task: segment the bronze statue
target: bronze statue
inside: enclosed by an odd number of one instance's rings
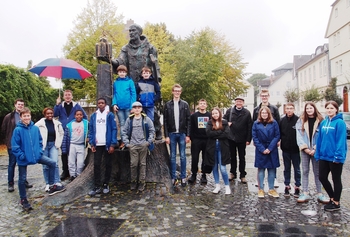
[[[157,58],[157,51],[155,47],[149,42],[146,36],[142,35],[143,30],[142,27],[136,24],[132,24],[129,28],[129,33],[130,39],[128,44],[122,47],[121,51],[118,57],[109,61],[103,58],[100,60],[106,61],[112,64],[114,73],[119,65],[123,65],[127,67],[129,76],[131,77],[136,84],[139,80],[141,75],[141,71],[143,67],[147,67],[152,69],[152,75],[155,80],[159,83],[161,82],[160,69]],[[159,114],[161,103],[161,95],[160,100],[156,101],[156,105],[154,117],[154,124],[156,131],[156,139],[161,141],[162,137],[160,120],[160,114]]]

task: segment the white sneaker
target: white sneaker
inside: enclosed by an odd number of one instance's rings
[[[221,190],[220,184],[216,184],[216,186],[214,190],[213,191],[214,194],[218,194],[220,192],[220,188]]]
[[[225,190],[226,190],[225,194],[227,195],[231,194],[231,190],[229,185],[225,185]]]
[[[46,184],[45,188],[45,192],[49,192],[50,188],[50,185],[48,184]]]

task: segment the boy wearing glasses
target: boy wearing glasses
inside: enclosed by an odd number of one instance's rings
[[[126,147],[129,148],[130,154],[130,159],[131,181],[130,189],[135,191],[138,183],[138,191],[142,192],[145,188],[146,166],[146,159],[148,150],[153,150],[154,144],[153,145],[155,131],[152,120],[144,114],[140,112],[142,112],[142,104],[139,102],[134,102],[132,105],[132,109],[133,113],[128,117],[122,129],[122,139]],[[138,167],[139,165],[139,174],[137,173]]]
[[[163,123],[165,139],[166,143],[170,145],[170,159],[171,175],[174,187],[176,183],[176,145],[179,144],[180,159],[181,169],[181,186],[184,187],[186,186],[186,143],[190,142],[190,111],[188,103],[185,101],[180,99],[182,88],[179,84],[175,84],[172,89],[173,99],[167,102],[164,107],[163,119]]]
[[[262,106],[267,106],[270,110],[274,119],[275,119],[278,124],[280,121],[280,116],[278,108],[276,106],[269,103],[269,99],[270,95],[268,90],[266,89],[262,89],[260,93],[261,102],[258,106],[254,108],[253,115],[253,122],[257,120],[259,111]]]

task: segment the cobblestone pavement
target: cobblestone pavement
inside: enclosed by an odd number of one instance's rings
[[[195,184],[184,187],[176,186],[173,194],[163,195],[161,191],[163,187],[159,184],[148,183],[143,193],[130,192],[127,185],[119,185],[111,187],[111,193],[107,195],[98,195],[93,198],[86,196],[71,203],[58,207],[51,207],[41,206],[40,202],[45,196],[41,165],[28,166],[28,181],[34,184],[34,188],[28,190],[29,201],[33,204],[34,210],[28,213],[23,211],[19,204],[18,188],[12,193],[7,192],[7,156],[0,156],[0,188],[1,211],[0,222],[0,236],[65,236],[87,236],[109,236],[101,233],[102,229],[113,229],[113,224],[103,226],[94,224],[93,220],[104,218],[106,222],[117,219],[122,221],[112,230],[113,236],[278,236],[350,236],[350,160],[348,159],[343,171],[343,190],[341,202],[341,211],[332,213],[323,211],[323,205],[318,203],[315,197],[307,203],[297,204],[295,197],[283,197],[283,164],[278,170],[278,176],[280,198],[275,199],[267,196],[263,199],[257,199],[256,176],[256,170],[253,165],[254,159],[254,146],[250,145],[247,149],[247,176],[248,184],[241,184],[238,179],[230,184],[232,191],[232,195],[225,195],[223,182],[220,194],[213,194],[214,182],[211,174],[206,185]],[[315,192],[312,175],[310,175],[311,193]],[[83,225],[80,219],[92,220]],[[187,170],[190,169],[190,156],[188,153],[188,163]],[[72,228],[69,233],[64,229]],[[69,220],[74,226],[68,225]]]

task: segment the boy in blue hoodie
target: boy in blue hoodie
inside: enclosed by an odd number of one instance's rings
[[[105,98],[99,98],[97,102],[98,109],[95,113],[91,115],[89,126],[89,131],[88,135],[89,139],[89,142],[91,146],[91,150],[94,154],[94,181],[95,187],[89,193],[90,196],[93,196],[102,192],[106,194],[110,192],[109,186],[108,184],[110,179],[112,167],[112,161],[113,157],[114,149],[117,143],[116,137],[117,133],[117,128],[115,120],[115,116],[113,112],[110,112],[109,106],[108,106]],[[103,155],[106,163],[105,168],[103,184],[101,190],[101,171],[102,157]]]
[[[159,100],[161,98],[161,94],[160,87],[157,81],[155,81],[152,75],[151,69],[147,67],[143,67],[142,70],[142,75],[136,86],[137,96],[138,101],[140,101],[142,105],[143,110],[149,118],[153,121],[154,121],[154,108],[155,102]]]
[[[17,125],[13,132],[11,141],[12,151],[16,158],[17,163],[19,172],[18,183],[19,193],[22,207],[27,211],[33,209],[27,199],[25,183],[27,174],[27,166],[39,163],[47,165],[49,168],[49,184],[52,186],[49,192],[51,196],[56,193],[64,191],[65,187],[62,185],[54,185],[54,177],[56,165],[56,161],[53,160],[43,155],[43,149],[42,138],[38,127],[34,125],[34,123],[31,119],[31,113],[29,109],[25,107],[20,113],[20,121]]]
[[[134,82],[127,74],[127,69],[125,65],[120,65],[117,69],[118,77],[115,81],[113,85],[113,94],[112,103],[113,109],[117,114],[117,115],[121,129],[123,127],[125,122],[129,115],[132,107],[132,103],[136,101],[136,91]],[[120,148],[124,148],[124,143],[120,144]],[[122,136],[120,133],[120,137]]]

